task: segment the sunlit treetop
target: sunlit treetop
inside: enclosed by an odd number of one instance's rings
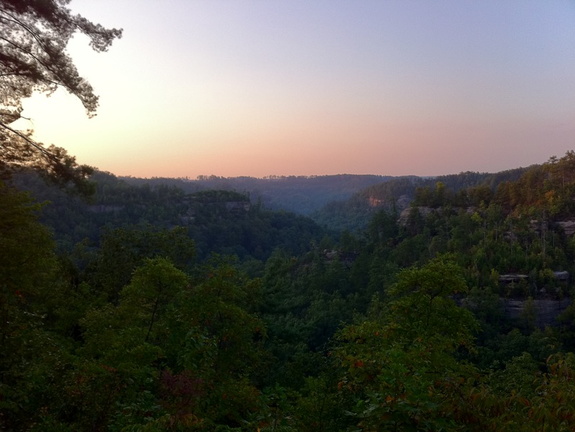
[[[81,101],[89,116],[95,115],[98,105],[98,97],[89,83],[81,77],[66,49],[69,41],[76,32],[88,36],[91,48],[98,52],[106,51],[115,39],[121,37],[122,31],[118,29],[107,29],[79,15],[75,15],[66,7],[70,0],[0,0],[0,173],[4,175],[22,167],[36,168],[65,182],[85,177],[90,171],[89,167],[76,165],[74,158],[61,149],[53,147],[47,148],[31,139],[31,132],[24,133],[9,126],[22,116],[22,100],[29,97],[35,92],[51,93],[62,87]]]

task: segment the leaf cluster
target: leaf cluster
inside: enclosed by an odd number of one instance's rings
[[[89,166],[77,166],[74,157],[70,156],[62,149],[54,146],[46,147],[32,138],[31,131],[23,132],[9,126],[21,117],[23,100],[38,92],[50,94],[61,87],[79,99],[89,115],[94,115],[98,106],[98,98],[89,82],[81,77],[66,49],[69,41],[75,33],[82,33],[89,38],[92,49],[99,52],[106,51],[114,39],[121,37],[122,31],[117,29],[107,29],[79,15],[75,15],[66,7],[70,0],[1,0],[0,8],[0,175],[5,178],[14,171],[24,168],[33,168],[65,184],[71,182],[85,188],[84,178],[93,171]]]

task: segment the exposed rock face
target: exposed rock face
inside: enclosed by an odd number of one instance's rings
[[[524,274],[504,274],[499,276],[499,280],[500,282],[509,283],[513,282],[515,283],[520,282],[523,280],[527,280],[529,276]]]
[[[108,205],[100,204],[98,205],[92,205],[88,206],[88,211],[92,212],[93,213],[107,213],[120,211],[124,209],[124,205]]]
[[[571,298],[564,298],[566,299],[559,300],[543,299],[533,300],[533,306],[535,310],[536,321],[536,325],[542,328],[546,326],[552,326],[557,324],[556,317],[562,312],[571,304]],[[510,318],[515,319],[520,318],[525,309],[528,300],[507,299],[503,299],[505,314]]]
[[[371,207],[378,207],[384,205],[386,201],[384,199],[380,199],[372,196],[370,196],[368,200],[368,205]]]
[[[430,214],[436,210],[430,207],[410,207],[405,209],[400,213],[400,215],[398,221],[399,225],[405,225],[407,222],[409,218],[412,213],[417,211],[419,212],[421,216],[426,217]]]
[[[374,208],[386,206],[391,207],[395,202],[395,209],[405,209],[411,204],[411,200],[408,196],[404,194],[395,200],[393,199],[380,198],[375,196],[369,196],[368,201],[368,205]]]
[[[573,236],[575,233],[575,220],[568,220],[564,221],[556,222],[556,224],[562,228],[566,236]]]
[[[251,205],[249,201],[227,201],[225,204],[227,210],[233,213],[239,213],[246,212],[250,211]]]

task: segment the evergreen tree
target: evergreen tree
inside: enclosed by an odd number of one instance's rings
[[[113,40],[121,36],[121,30],[104,28],[79,15],[73,15],[67,7],[69,0],[0,0],[0,106],[0,175],[5,176],[15,169],[31,167],[63,183],[73,182],[80,186],[85,185],[82,180],[92,171],[90,167],[76,164],[75,158],[67,154],[63,149],[52,146],[48,148],[30,138],[32,133],[15,130],[10,124],[19,119],[22,111],[22,100],[29,97],[35,92],[50,93],[61,87],[81,101],[89,115],[95,114],[98,104],[98,99],[89,83],[80,76],[66,49],[69,41],[75,33],[80,32],[89,38],[91,47],[98,52],[107,50]]]

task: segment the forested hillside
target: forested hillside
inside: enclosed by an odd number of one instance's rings
[[[186,192],[196,192],[202,190],[228,190],[235,191],[249,195],[254,202],[261,202],[266,208],[274,210],[284,210],[304,215],[309,215],[331,201],[345,200],[357,192],[369,186],[383,182],[393,178],[389,176],[367,175],[342,175],[306,176],[269,176],[264,178],[244,177],[234,177],[200,176],[196,179],[172,179],[160,178],[144,179],[129,177],[123,178],[128,184],[143,185],[147,184],[151,186],[164,185],[175,186]]]
[[[418,188],[433,186],[436,182],[440,182],[453,191],[478,186],[487,186],[494,190],[502,181],[515,180],[526,170],[523,168],[491,174],[471,172],[427,178],[411,176],[392,178],[387,181],[367,187],[357,192],[347,200],[332,201],[311,215],[316,222],[331,229],[356,231],[365,229],[371,218],[375,213],[381,210],[400,212],[409,206],[413,199]]]
[[[80,242],[94,248],[99,244],[102,234],[119,229],[141,231],[180,228],[194,240],[196,252],[202,259],[213,253],[235,255],[244,260],[254,259],[264,260],[279,246],[295,256],[305,251],[312,240],[318,242],[325,232],[311,220],[288,212],[270,211],[258,202],[252,202],[247,195],[229,190],[204,190],[188,193],[176,186],[162,182],[136,185],[118,178],[108,173],[97,172],[90,177],[95,187],[95,193],[88,198],[70,194],[47,184],[39,177],[30,173],[22,173],[13,180],[22,189],[30,191],[40,201],[49,200],[50,204],[45,206],[40,220],[51,228],[60,247],[70,250]]]
[[[241,193],[215,190],[187,193],[171,185],[131,185],[108,174],[95,173],[96,194],[89,200],[46,185],[33,175],[24,175],[1,187],[1,278],[0,429],[10,431],[170,431],[353,431],[408,430],[437,431],[567,431],[575,429],[575,310],[572,304],[575,263],[575,153],[526,169],[494,175],[473,174],[429,180],[404,179],[405,191],[412,187],[412,197],[403,210],[394,205],[377,207],[364,230],[330,236],[307,218],[265,209]],[[34,190],[35,200],[22,190]]]
[[[197,181],[121,179],[79,163],[63,149],[35,141],[33,133],[11,127],[23,114],[23,100],[37,92],[52,93],[60,88],[79,99],[90,116],[96,113],[99,99],[88,82],[81,76],[65,47],[79,32],[95,51],[106,51],[123,30],[108,29],[68,10],[66,1],[0,0],[0,82],[3,93],[0,114],[0,430],[9,432],[252,431],[264,432],[403,431],[551,432],[575,430],[575,151],[535,166],[494,174],[469,173],[434,178],[361,176],[273,177],[262,183],[246,178],[233,180],[209,177]],[[315,218],[277,210],[282,205]],[[340,200],[317,212],[320,204]]]

